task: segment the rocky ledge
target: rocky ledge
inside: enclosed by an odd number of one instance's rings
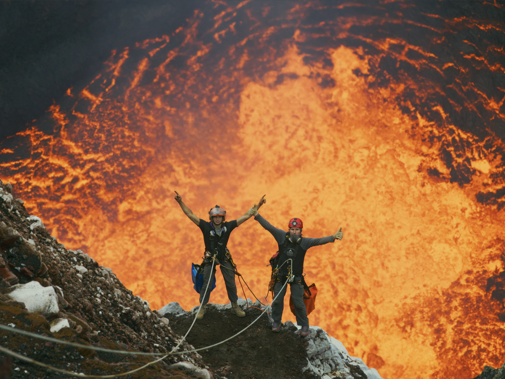
[[[246,317],[240,319],[230,313],[231,305],[208,304],[204,318],[196,323],[187,341],[197,348],[213,345],[231,337],[253,323],[249,331],[225,344],[217,346],[210,350],[201,352],[205,362],[212,363],[212,367],[230,379],[247,377],[258,378],[285,378],[360,379],[382,379],[377,370],[368,368],[360,358],[351,357],[341,342],[329,336],[322,328],[311,326],[308,337],[300,337],[300,327],[288,321],[283,324],[280,333],[271,333],[271,321],[269,317],[269,306],[263,306],[259,301],[255,303],[239,298],[238,304],[246,311]],[[184,334],[191,324],[196,314],[198,306],[189,311],[183,310],[178,303],[170,303],[157,312],[169,319],[175,332]]]

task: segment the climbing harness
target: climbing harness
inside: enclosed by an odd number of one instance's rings
[[[229,252],[227,248],[224,243],[223,238],[227,231],[227,227],[223,226],[219,235],[212,221],[210,223],[211,228],[209,240],[211,245],[210,248],[211,252],[209,253],[216,255],[219,262],[223,262]]]
[[[281,257],[282,252],[284,252],[287,246],[288,241],[291,241],[289,234],[286,234],[285,239],[283,244],[275,254],[271,257],[267,266],[271,266],[272,268],[271,278],[268,287],[268,292],[273,292],[275,284],[281,281],[280,271],[281,267],[289,261],[291,261],[291,263],[287,265],[287,274],[282,276],[285,278],[288,277],[292,277],[291,272],[294,258],[297,256],[295,252],[292,257],[287,259],[279,266],[279,262]],[[299,245],[300,240],[294,242]],[[289,222],[291,223],[294,219]]]
[[[281,248],[270,258],[268,266],[272,266],[272,271],[267,294],[271,291],[273,296],[275,284],[283,281],[283,279],[291,277],[289,283],[293,283],[298,278],[298,284],[303,285],[304,291],[303,300],[307,310],[307,316],[315,309],[315,304],[317,292],[317,288],[315,284],[308,286],[305,280],[305,275],[304,273],[296,279],[293,272],[292,274],[292,266],[293,261],[296,256],[296,250],[291,260],[291,264],[288,265],[287,270],[287,276],[282,276],[278,274],[283,264],[289,260],[286,260],[279,268],[278,264],[280,259],[281,251],[285,251],[288,240],[292,242],[289,238],[289,234],[286,234],[285,240]],[[290,222],[290,228],[293,222],[293,226],[298,225],[304,225],[300,219],[292,219]],[[293,314],[295,314],[294,309],[294,304],[292,299],[290,296],[290,308]],[[300,243],[300,239],[294,242],[298,244]]]
[[[203,272],[205,267],[209,264],[213,254],[218,263],[224,262],[227,257],[234,267],[235,267],[229,251],[221,240],[224,235],[227,231],[227,227],[225,225],[221,230],[221,235],[218,234],[212,222],[210,224],[212,229],[210,232],[210,248],[211,252],[205,250],[202,262],[200,265],[192,263],[191,273],[195,291],[200,294],[203,283]],[[211,293],[216,287],[216,280],[215,275],[214,275],[210,290]],[[216,206],[216,208],[211,209],[211,212],[220,207]],[[218,246],[216,248],[216,242]],[[211,277],[213,276],[211,272]]]

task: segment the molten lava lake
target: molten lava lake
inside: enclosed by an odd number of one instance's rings
[[[176,190],[195,214],[205,220],[215,203],[227,209],[227,220],[237,219],[266,193],[267,202],[259,212],[274,226],[287,229],[289,218],[298,217],[304,221],[304,237],[327,237],[342,228],[344,240],[311,249],[305,259],[306,281],[318,286],[316,309],[308,319],[342,342],[352,356],[361,357],[368,366],[377,369],[383,378],[473,378],[487,365],[498,367],[505,361],[504,218],[505,43],[504,6],[497,1],[451,5],[432,1],[232,2],[210,1],[195,3],[195,10],[172,31],[113,50],[89,80],[78,80],[46,112],[21,131],[0,142],[0,177],[10,182],[30,213],[40,217],[50,232],[69,248],[80,249],[111,269],[126,286],[157,309],[174,300],[187,310],[199,303],[190,278],[191,263],[201,263],[204,247],[201,232],[183,213],[174,198]],[[279,249],[274,239],[252,218],[233,232],[228,245],[238,269],[256,295],[263,301],[271,275],[267,260]],[[221,273],[210,302],[228,303]],[[295,320],[286,301],[284,320]]]

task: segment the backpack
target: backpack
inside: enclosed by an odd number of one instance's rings
[[[200,265],[192,263],[192,279],[194,286],[195,292],[200,293],[204,285],[203,280],[203,267]],[[210,286],[209,293],[210,294],[215,287],[216,289],[216,279],[214,275],[214,278]]]
[[[307,287],[304,286],[305,288],[303,299],[307,312],[307,317],[315,308],[315,303],[318,290],[315,284],[313,284]],[[292,298],[290,296],[290,309],[292,313],[296,316],[295,312],[294,305]]]

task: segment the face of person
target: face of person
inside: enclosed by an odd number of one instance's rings
[[[289,230],[290,236],[301,236],[301,233],[302,229],[297,227],[290,227]]]
[[[218,226],[222,224],[223,220],[223,216],[213,216],[212,219],[213,224],[216,226]]]

